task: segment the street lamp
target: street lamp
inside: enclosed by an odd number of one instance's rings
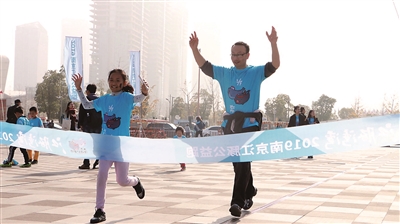
[[[171,101],[167,98],[165,99],[169,102],[168,107],[169,111],[168,109],[168,114],[169,116],[168,117],[170,122],[171,118],[170,113]]]
[[[200,114],[200,66],[198,69],[198,101],[197,116],[201,115]],[[199,49],[199,52],[201,52],[201,49]]]

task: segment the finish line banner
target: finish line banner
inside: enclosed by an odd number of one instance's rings
[[[111,136],[73,131],[65,131],[46,128],[40,128],[1,122],[1,144],[14,146],[74,158],[98,159],[137,163],[206,163],[229,162],[240,162],[281,159],[313,155],[325,154],[378,147],[400,143],[399,123],[400,114],[393,115],[363,118],[297,127],[211,137],[178,139],[155,139]]]
[[[65,40],[64,55],[64,62],[66,79],[66,83],[68,88],[68,92],[70,100],[74,102],[80,102],[79,96],[78,96],[75,84],[72,80],[72,75],[79,73],[83,76],[83,62],[82,41],[82,37],[74,37],[66,36]],[[83,85],[83,79],[81,88],[84,89]]]

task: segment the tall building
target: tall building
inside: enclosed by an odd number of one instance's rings
[[[26,91],[26,87],[36,87],[37,83],[43,82],[43,77],[48,69],[48,37],[47,32],[43,26],[38,22],[31,23],[20,25],[16,27],[15,40],[15,54],[14,77],[14,90],[21,91]]]
[[[146,69],[147,61],[146,55],[147,49],[146,39],[144,30],[142,26],[147,26],[146,21],[143,17],[144,11],[143,2],[124,1],[122,2],[98,0],[93,0],[92,6],[91,50],[91,63],[89,67],[89,82],[96,83],[101,80],[105,81],[109,71],[115,68],[120,68],[128,72],[129,70],[129,51],[141,50],[142,71]]]
[[[185,42],[185,37],[187,37],[187,18],[186,3],[169,1],[164,0],[160,2],[146,1],[137,2],[133,1],[120,2],[99,0],[93,0],[92,7],[92,62],[90,66],[90,79],[101,79],[105,80],[108,72],[112,69],[117,67],[129,72],[129,51],[134,50],[141,50],[141,68],[143,76],[148,82],[154,88],[151,93],[151,100],[158,100],[153,116],[167,115],[169,102],[165,99],[172,95],[177,97],[180,93],[180,89],[184,82],[186,75],[187,39]]]
[[[8,57],[4,56],[5,55],[0,55],[0,87],[0,91],[4,92],[5,90],[6,83],[7,79],[9,65],[9,61]]]
[[[89,75],[90,53],[90,42],[89,44],[90,36],[90,24],[87,20],[79,19],[63,19],[61,26],[61,65],[64,64],[64,53],[65,41],[65,37],[68,36],[82,37],[83,64],[83,73],[85,85],[90,83],[89,80]]]

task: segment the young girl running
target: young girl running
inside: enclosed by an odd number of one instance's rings
[[[102,134],[106,135],[121,136],[130,136],[129,128],[131,112],[134,107],[134,103],[142,102],[148,93],[148,86],[146,82],[142,83],[141,90],[142,94],[134,96],[133,94],[133,88],[129,83],[126,73],[120,69],[115,69],[109,72],[108,79],[109,88],[112,92],[92,101],[88,101],[84,95],[81,88],[82,78],[81,74],[75,74],[72,79],[74,82],[78,92],[79,97],[85,109],[96,109],[97,111],[101,111],[103,119]],[[141,199],[143,199],[145,195],[145,191],[138,177],[128,177],[129,163],[127,162],[123,162],[104,160],[100,159],[99,169],[97,178],[96,201],[96,211],[89,223],[98,223],[106,220],[106,216],[104,210],[106,184],[107,182],[109,169],[114,163],[116,175],[116,180],[120,186],[131,186],[135,189],[137,196]],[[115,119],[110,118],[117,118],[119,122],[115,122]]]

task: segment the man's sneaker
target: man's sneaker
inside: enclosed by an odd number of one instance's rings
[[[19,166],[22,168],[27,168],[31,167],[31,164],[29,163],[25,164]]]
[[[34,160],[30,163],[33,165],[34,164],[38,164],[38,160]]]
[[[313,159],[313,156],[308,156],[308,159]]]
[[[17,162],[14,158],[12,161],[12,165],[15,166],[19,164],[18,161]]]
[[[245,199],[245,202],[243,208],[245,210],[247,210],[251,208],[253,204],[252,197],[248,199]],[[256,196],[257,192],[257,188],[256,187],[253,195],[253,197]]]
[[[10,163],[4,163],[0,166],[3,167],[12,167],[12,162],[8,162]]]
[[[93,165],[93,169],[97,169],[96,168],[99,163],[97,160],[96,160]]]
[[[93,217],[93,218],[90,219],[90,223],[99,223],[105,221],[106,221],[106,217],[105,212],[101,209],[97,209]]]
[[[78,167],[80,169],[90,169],[90,165],[86,165],[84,164]]]
[[[233,204],[230,208],[229,210],[232,216],[240,217],[241,215],[241,207],[239,205],[235,204]]]
[[[137,185],[133,186],[133,188],[134,188],[139,199],[143,199],[145,196],[145,190],[142,185],[139,178],[137,176],[138,180],[138,181]]]

